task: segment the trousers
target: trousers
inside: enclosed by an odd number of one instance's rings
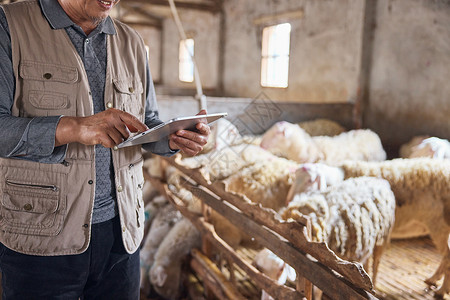
[[[92,225],[91,240],[88,249],[81,254],[75,255],[51,256],[38,256],[22,254],[9,249],[0,243],[0,269],[2,274],[3,300],[38,299],[65,299],[84,300],[97,299],[138,300],[140,276],[139,265],[139,250],[132,254],[128,254],[125,250],[122,241],[119,217],[117,216],[111,220]]]

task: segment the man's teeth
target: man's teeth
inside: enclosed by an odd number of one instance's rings
[[[102,4],[110,6],[108,5],[111,5],[112,2],[108,1],[105,1],[99,0]]]

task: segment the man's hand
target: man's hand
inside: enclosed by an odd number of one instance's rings
[[[197,154],[202,150],[204,145],[207,143],[210,132],[210,128],[207,124],[203,123],[199,123],[195,126],[198,132],[196,132],[185,130],[180,130],[175,133],[169,136],[169,147],[173,150],[180,150],[188,155],[193,156]],[[196,115],[206,114],[206,110],[202,110]]]
[[[55,142],[55,146],[59,146],[65,144],[73,142],[78,142],[87,145],[93,145],[100,144],[108,148],[112,148],[125,140],[130,136],[130,132],[139,132],[147,130],[147,126],[132,115],[123,111],[112,108],[91,116],[85,117],[62,117],[59,122],[56,131]]]

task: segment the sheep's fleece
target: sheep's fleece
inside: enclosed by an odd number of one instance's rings
[[[339,184],[329,187],[323,192],[302,193],[296,195],[286,208],[279,211],[284,219],[295,218],[300,215],[306,215],[311,218],[312,226],[312,240],[318,242],[327,242],[328,246],[342,258],[349,260],[365,261],[371,254],[376,245],[382,245],[387,237],[394,222],[395,206],[395,199],[388,182],[386,180],[369,177],[360,177],[346,180]]]

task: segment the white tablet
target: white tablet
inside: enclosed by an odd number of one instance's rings
[[[227,113],[213,113],[215,114],[200,115],[184,117],[180,117],[169,120],[143,132],[136,135],[117,145],[118,148],[121,148],[136,145],[157,141],[172,134],[180,130],[190,130],[195,131],[196,124],[201,122],[203,123],[210,124],[223,117],[227,117]]]

